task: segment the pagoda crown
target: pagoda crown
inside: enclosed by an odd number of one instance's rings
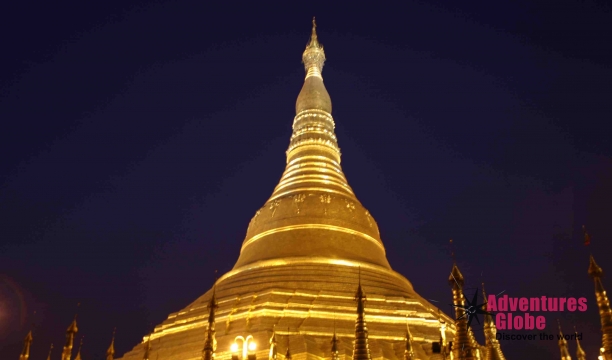
[[[331,112],[332,108],[330,97],[323,82],[322,71],[326,56],[317,34],[316,24],[313,18],[311,37],[302,55],[306,76],[296,102],[296,115],[293,122],[293,131],[286,154],[286,168],[278,184],[266,204],[258,210],[249,225],[239,258],[234,269],[264,261],[278,261],[289,262],[296,258],[321,258],[325,261],[351,261],[357,264],[366,263],[390,269],[376,222],[356,197],[346,178],[340,165],[341,155],[334,129],[335,125]]]

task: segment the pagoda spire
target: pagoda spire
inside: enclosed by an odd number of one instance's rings
[[[491,314],[488,313],[484,315],[484,323],[485,347],[486,349],[485,360],[505,360],[505,356],[503,354],[498,340],[496,336],[497,331],[495,323]],[[482,292],[484,301],[487,301],[487,296],[485,290],[484,283],[482,283]]]
[[[235,269],[261,261],[292,258],[310,259],[315,258],[341,259],[357,262],[364,262],[390,269],[376,221],[357,199],[344,174],[341,165],[341,154],[335,131],[335,124],[332,114],[332,103],[321,74],[326,57],[318,37],[316,25],[314,21],[310,39],[302,55],[306,76],[296,102],[296,114],[293,120],[293,129],[286,155],[286,168],[272,194],[265,204],[256,212],[249,225]],[[308,239],[307,246],[301,240]]]
[[[368,331],[365,319],[365,307],[366,297],[361,285],[360,268],[359,269],[359,277],[357,290],[354,299],[357,303],[357,318],[355,324],[355,337],[353,354],[352,359],[355,360],[371,360],[371,356],[368,341]]]
[[[81,336],[81,338],[79,346],[76,357],[75,356],[74,360],[82,360],[81,357],[81,351],[83,343],[83,340],[84,336]]]
[[[145,345],[145,351],[143,356],[143,360],[150,360],[150,347],[151,349],[150,343],[151,335],[153,334],[149,334],[147,340],[147,341]]]
[[[269,358],[269,360],[277,360],[277,341],[275,332],[275,328],[273,328],[272,336],[271,337],[269,341],[270,345]]]
[[[442,316],[441,313],[440,309],[438,309],[438,318],[440,327],[439,328],[440,334],[440,338],[439,342],[440,346],[440,352],[441,356],[443,359],[447,359],[449,354],[449,344],[446,339],[446,331],[447,325]]]
[[[290,352],[290,339],[289,330],[288,328],[287,339],[287,348],[286,352],[285,357],[286,360],[291,360],[292,358],[292,356]]]
[[[110,345],[106,353],[106,360],[114,360],[114,356],[115,352],[114,347],[114,342],[115,338],[116,328],[114,328]]]
[[[408,320],[406,322],[406,328],[405,345],[404,360],[415,360],[415,355],[412,346],[412,338],[409,327]]]
[[[26,336],[24,340],[24,344],[23,349],[20,355],[19,360],[27,360],[29,359],[30,347],[33,340],[32,331],[30,330]]]
[[[455,262],[448,280],[453,292],[453,304],[455,308],[456,322],[456,333],[454,339],[452,352],[455,359],[469,360],[476,359],[481,359],[480,350],[473,333],[471,329],[468,325],[468,321],[465,308],[466,301],[463,290],[464,283],[464,279]]]
[[[339,356],[338,343],[339,341],[337,337],[336,330],[336,321],[334,317],[334,325],[333,334],[331,342],[331,360],[339,360]]]
[[[204,344],[202,359],[205,360],[214,360],[214,353],[216,349],[215,328],[215,312],[218,307],[218,304],[216,300],[216,283],[213,287],[212,295],[207,306],[209,311],[208,322],[208,327],[206,335],[205,346]]]
[[[589,276],[594,280],[595,288],[595,293],[599,310],[601,324],[602,338],[602,342],[601,347],[606,360],[608,359],[612,359],[612,311],[610,306],[610,302],[602,283],[601,278],[603,275],[603,269],[597,265],[592,255],[590,257],[590,263],[588,271]]]
[[[50,347],[48,354],[47,360],[51,360],[51,355],[53,348],[53,344],[51,344]]]
[[[305,67],[306,73],[306,79],[313,76],[323,79],[321,74],[325,60],[326,60],[322,45],[318,41],[318,37],[316,31],[316,22],[313,16],[312,24],[312,28],[311,37],[309,41],[303,54],[303,62]]]
[[[559,336],[558,347],[559,345],[561,360],[571,360],[571,357],[569,353],[567,341],[565,340],[561,327],[560,320],[558,319]]]
[[[578,333],[575,326],[574,327],[574,333],[576,337],[576,343],[577,347],[576,350],[576,359],[579,360],[586,360],[586,354],[582,347],[581,346],[580,341],[578,337]]]
[[[77,315],[76,313],[72,322],[68,328],[66,332],[66,340],[65,344],[63,348],[62,356],[62,360],[71,360],[72,354],[72,350],[75,336],[78,332],[77,321]]]

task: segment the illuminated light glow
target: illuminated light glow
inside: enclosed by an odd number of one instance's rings
[[[305,316],[326,319],[333,317],[350,321],[354,320],[354,308],[346,306],[333,306],[317,304],[318,310],[311,309],[312,305],[292,303],[292,306],[304,308],[304,311],[286,309],[287,302],[279,303],[268,301],[259,306],[277,307],[277,310],[269,309],[259,309],[256,313],[263,312],[266,316],[278,317],[295,315],[297,319]],[[425,311],[420,312],[410,311],[398,311],[394,309],[371,309],[373,314],[390,314],[395,315],[367,316],[375,323],[386,319],[382,323],[391,323],[403,325],[407,319],[412,322],[420,322],[428,326],[436,324],[438,320],[427,319],[424,317],[431,317],[434,311],[430,308],[426,308],[424,304],[415,299],[393,300],[392,302],[402,302],[407,305],[418,305]],[[178,324],[192,323],[184,326],[191,328],[205,326],[207,316],[204,312],[206,305],[189,309],[192,311],[202,311],[202,315],[194,316],[156,327],[155,331],[162,330],[167,333],[171,329],[176,328]],[[251,295],[252,298],[268,295],[282,295],[290,297],[322,298],[345,299],[352,299],[352,296],[342,296],[327,294],[315,294],[289,291],[272,290]],[[221,312],[218,319],[223,320],[234,320],[249,317],[253,315],[252,307],[247,304],[243,306],[225,311],[226,315]],[[451,329],[455,329],[454,325],[448,315],[443,314]],[[370,302],[391,302],[389,298],[376,299],[370,299]],[[227,298],[219,303],[235,302],[237,298]],[[423,314],[419,317],[410,316],[411,314]],[[234,315],[237,311],[240,314]]]
[[[298,154],[301,152],[312,151],[321,152],[325,152],[332,157],[330,160],[334,160],[340,162],[341,153],[339,148],[334,148],[321,145],[303,144],[297,147],[293,147],[286,152],[287,160],[294,158],[303,157]]]
[[[315,174],[309,174],[307,175],[297,175],[280,182],[276,189],[277,190],[281,190],[288,187],[298,184],[311,183],[320,183],[329,185],[333,185],[344,189],[348,191],[352,189],[346,184],[339,181],[335,181],[327,179],[323,175]]]
[[[236,344],[235,342],[231,344],[230,351],[233,353],[238,352],[239,348],[237,342]]]
[[[332,123],[332,124],[335,129],[335,124],[333,118],[333,117],[330,113],[320,109],[308,109],[300,111],[294,118],[294,121],[293,125],[294,127],[296,123],[302,119],[306,117],[320,117],[325,119]]]
[[[302,173],[306,173],[310,172],[314,173],[318,172],[328,174],[332,174],[346,183],[346,179],[342,171],[333,165],[328,163],[314,162],[301,162],[287,168],[283,174],[282,179],[284,180],[296,174]]]
[[[343,173],[333,168],[328,168],[325,163],[301,163],[288,169],[283,176],[283,179],[292,177],[299,173],[310,172],[319,172],[327,174],[332,174],[336,178],[342,180],[346,183],[346,179]]]
[[[337,172],[332,169],[327,169],[319,167],[309,167],[303,167],[292,170],[284,176],[281,182],[285,181],[284,182],[295,179],[300,179],[305,178],[311,176],[333,176],[333,179],[337,179],[340,183],[344,183],[345,186],[350,188],[345,181],[346,180],[342,174]]]
[[[328,264],[345,266],[350,267],[358,267],[365,269],[390,275],[394,277],[408,285],[410,289],[413,289],[412,284],[404,277],[400,274],[388,268],[376,265],[370,263],[351,260],[344,260],[321,257],[284,257],[286,258],[278,259],[263,260],[248,264],[228,272],[221,276],[217,282],[219,284],[226,279],[246,271],[254,270],[262,268],[271,267],[291,265],[314,264]],[[429,304],[429,302],[424,299],[422,299],[424,303]]]
[[[248,346],[248,350],[251,351],[255,351],[256,349],[256,343],[252,341],[250,342],[249,342]]]
[[[291,153],[295,149],[302,146],[315,144],[321,147],[326,147],[336,152],[340,150],[337,144],[330,140],[324,139],[318,138],[306,138],[298,140],[292,143],[286,152]]]
[[[295,185],[313,183],[317,183],[329,185],[333,185],[343,189],[350,194],[353,195],[351,188],[347,186],[337,182],[333,182],[328,180],[322,180],[314,178],[307,178],[302,180],[291,178],[293,179],[287,179],[292,181],[286,181],[283,185],[279,184],[276,188],[275,191],[281,190],[290,186]]]
[[[256,241],[273,234],[288,231],[308,229],[315,229],[335,231],[358,236],[367,240],[377,245],[385,254],[385,249],[380,241],[364,233],[344,227],[324,224],[302,224],[298,225],[292,225],[268,230],[252,237],[244,242],[241,249],[241,254],[245,248]],[[335,263],[331,262],[329,263],[346,266],[351,266],[352,261],[344,260],[328,259],[332,261],[344,262],[342,263]],[[271,261],[284,261],[282,260],[268,260]],[[224,278],[221,276],[220,280]]]
[[[320,69],[316,66],[310,66],[308,69],[307,75],[306,75],[305,79],[312,76],[322,78]]]
[[[342,192],[334,189],[318,187],[301,187],[293,189],[277,194],[275,193],[268,201],[274,200],[291,194],[297,193],[301,193],[311,191],[323,192],[336,194],[344,196],[347,196],[346,192]],[[347,194],[352,196],[353,194]]]
[[[151,335],[151,340],[155,340],[164,336],[174,334],[193,329],[206,327],[206,321],[204,320],[196,323],[178,326],[166,329]],[[276,331],[277,335],[313,335],[330,337],[334,334],[330,332],[307,331],[301,330],[298,332],[290,332]],[[404,340],[404,336],[390,336],[371,334],[368,338],[384,340]],[[436,319],[432,320],[420,321],[422,326],[437,330],[439,329],[439,321]],[[421,339],[426,340],[435,341],[439,339],[439,333],[433,332],[431,336],[427,338],[414,337],[415,340]],[[239,351],[239,345],[235,342],[230,349],[231,352],[235,352]],[[343,334],[341,333],[337,333],[338,336],[345,337],[351,337],[355,335],[352,333]],[[271,316],[282,316],[284,312],[278,311],[273,314],[265,314]],[[407,319],[403,317],[402,321],[398,321],[398,324],[405,325]],[[143,344],[147,341],[148,337],[143,337]],[[233,351],[234,344],[238,347],[238,350]],[[351,319],[354,320],[354,313]]]
[[[308,160],[321,160],[325,162],[331,163],[340,170],[340,163],[334,160],[324,156],[318,155],[306,155],[295,159],[290,162],[287,163],[288,166],[292,166],[295,164],[294,163],[303,161]]]
[[[337,178],[342,180],[346,183],[346,178],[341,170],[330,164],[309,162],[302,162],[287,168],[281,179],[285,180],[297,174],[304,173],[318,173],[331,174]]]

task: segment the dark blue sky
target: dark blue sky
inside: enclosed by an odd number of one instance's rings
[[[305,77],[300,57],[309,36],[311,16],[317,15],[319,35],[328,59],[323,74],[332,101],[345,174],[362,203],[378,221],[392,267],[407,277],[422,296],[450,303],[448,239],[454,238],[457,261],[470,287],[485,281],[490,292],[504,291],[511,296],[586,296],[589,300],[587,313],[545,314],[550,332],[559,316],[569,333],[573,324],[586,334],[583,344],[589,356],[595,355],[601,339],[592,283],[587,276],[589,249],[604,269],[611,272],[612,158],[611,126],[612,112],[612,6],[602,1],[403,2],[399,5],[315,2],[279,4],[242,3],[105,1],[100,3],[8,3],[2,11],[0,97],[0,359],[16,358],[32,321],[35,325],[32,360],[45,357],[50,343],[56,343],[56,357],[79,301],[80,333],[86,336],[82,355],[101,360],[114,327],[118,327],[116,345],[119,356],[133,347],[151,328],[204,293],[213,284],[215,268],[222,273],[234,266],[250,217],[268,198],[283,172],[297,95]],[[558,356],[557,342],[505,342],[501,343],[508,358],[537,359]],[[592,248],[584,249],[580,227],[585,223],[593,238]]]

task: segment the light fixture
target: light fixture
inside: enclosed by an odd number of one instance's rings
[[[232,342],[230,349],[232,353],[237,352],[238,352],[239,348],[237,343],[235,341],[233,344]]]
[[[250,341],[248,345],[248,349],[251,351],[255,351],[256,349],[256,343],[254,341]]]

